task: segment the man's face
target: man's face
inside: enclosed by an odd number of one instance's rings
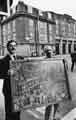
[[[17,46],[15,42],[11,42],[8,47],[8,50],[10,54],[15,54],[16,52],[16,46]]]
[[[51,54],[51,50],[47,51]]]

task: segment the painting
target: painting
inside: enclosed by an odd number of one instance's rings
[[[19,111],[23,109],[33,108],[37,108],[35,107],[46,105],[46,106],[50,104],[54,104],[66,99],[68,99],[68,95],[67,84],[67,78],[65,74],[65,69],[63,61],[61,59],[57,60],[45,59],[43,60],[31,60],[27,61],[23,60],[11,61],[10,64],[10,69],[12,72],[12,74],[10,74],[11,84],[12,99],[13,107],[13,111]]]

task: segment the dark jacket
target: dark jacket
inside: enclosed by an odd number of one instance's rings
[[[10,75],[8,74],[9,66],[11,58],[10,58],[9,54],[7,55],[2,59],[0,61],[0,78],[3,79],[4,79],[3,87],[3,91],[4,95],[11,95],[11,91],[10,80]],[[15,57],[18,59],[23,59],[23,57],[19,56]]]
[[[45,53],[47,58],[51,58],[51,53],[48,49],[44,51],[46,52]]]
[[[71,53],[71,60],[75,62],[76,62],[76,52],[72,52],[74,53]]]

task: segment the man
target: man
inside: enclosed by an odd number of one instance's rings
[[[45,55],[47,58],[51,58],[51,49],[47,48],[44,50]]]
[[[74,65],[76,62],[76,51],[72,53],[71,54],[71,59],[72,63],[71,68],[71,72],[73,72],[74,66]]]
[[[16,41],[12,40],[10,40],[9,42],[8,40],[7,46],[8,54],[0,60],[0,78],[4,79],[3,90],[4,97],[5,101],[5,116],[6,120],[20,120],[20,112],[12,112],[12,99],[11,92],[10,77],[10,72],[11,72],[9,68],[10,60],[21,59],[23,58],[20,56],[16,56],[16,45],[17,45]]]

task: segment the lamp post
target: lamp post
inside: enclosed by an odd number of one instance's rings
[[[39,23],[38,25],[39,21],[39,15],[37,16],[36,25],[36,42],[35,40],[36,44],[36,55],[39,56],[38,48],[39,49],[38,47],[40,46],[38,46],[39,42]]]
[[[7,0],[7,11],[9,17],[10,15],[10,2],[11,1]]]

